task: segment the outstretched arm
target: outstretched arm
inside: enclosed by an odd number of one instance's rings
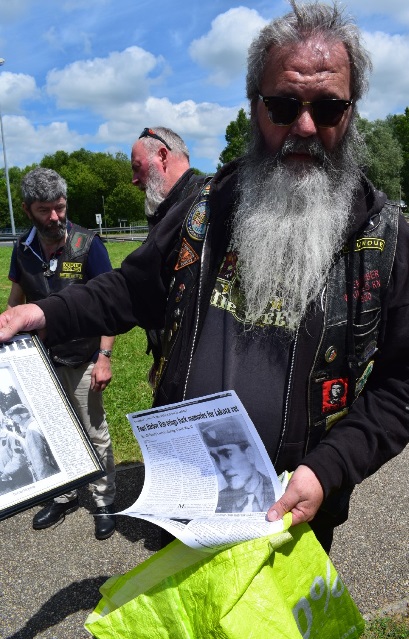
[[[22,304],[8,309],[0,315],[0,342],[4,342],[9,340],[20,332],[29,332],[35,330],[41,331],[40,336],[44,339],[46,323],[43,311],[35,304]]]

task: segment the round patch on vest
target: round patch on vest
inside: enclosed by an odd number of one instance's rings
[[[192,209],[189,214],[186,222],[186,226],[188,234],[193,240],[203,241],[205,236],[206,231],[207,211],[206,201],[202,200],[197,203]]]

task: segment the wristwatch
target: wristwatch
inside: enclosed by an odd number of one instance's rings
[[[99,349],[99,353],[102,354],[107,357],[110,358],[112,354],[112,350],[103,349]]]

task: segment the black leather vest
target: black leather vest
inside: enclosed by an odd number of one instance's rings
[[[377,350],[381,326],[381,307],[390,279],[396,249],[398,222],[398,207],[386,202],[381,212],[368,220],[367,224],[355,234],[339,256],[328,277],[324,315],[324,327],[309,381],[309,430],[310,434],[307,451],[314,447],[328,429],[348,412],[349,408],[361,393],[374,366],[374,356]]]
[[[19,283],[25,294],[27,303],[46,298],[51,294],[58,292],[71,285],[85,284],[87,280],[85,266],[91,244],[95,236],[94,232],[72,224],[65,245],[61,254],[58,258],[57,268],[53,274],[47,277],[42,261],[27,247],[22,243],[26,241],[29,232],[18,239],[16,253],[18,266],[21,276]],[[90,360],[99,347],[100,337],[95,338],[82,338],[69,341],[51,348],[50,353],[51,358],[56,365],[61,364],[74,367]]]
[[[315,447],[328,429],[348,412],[349,408],[362,391],[372,370],[380,332],[381,307],[390,279],[396,248],[398,221],[398,207],[386,202],[381,212],[370,219],[351,239],[349,243],[338,256],[327,280],[323,326],[321,336],[309,377],[308,415],[309,421],[307,451]],[[186,308],[200,277],[201,257],[210,215],[209,198],[211,183],[206,183],[187,214],[181,233],[180,248],[169,293],[163,339],[163,355],[157,377],[157,389],[172,353]]]

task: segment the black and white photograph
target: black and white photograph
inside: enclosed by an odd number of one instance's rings
[[[102,474],[101,465],[76,414],[73,410],[54,372],[45,350],[38,338],[27,335],[17,335],[11,342],[0,344],[0,520],[32,506],[60,492],[65,487],[77,487]]]
[[[205,423],[199,426],[202,436],[207,446],[218,473],[222,480],[222,488],[220,489],[216,511],[221,513],[254,512],[265,512],[275,503],[275,492],[270,478],[257,450],[248,437],[248,432],[240,425],[240,415],[235,415]]]

